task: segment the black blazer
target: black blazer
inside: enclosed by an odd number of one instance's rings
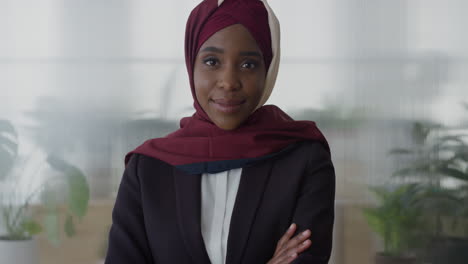
[[[333,166],[329,155],[321,144],[316,142],[303,142],[290,151],[247,167],[243,168],[231,220],[226,253],[226,264],[265,264],[272,258],[278,241],[293,221],[298,225],[297,233],[307,228],[311,230],[312,245],[292,263],[327,264],[331,254],[334,210],[335,175]],[[131,158],[122,178],[112,216],[113,222],[110,232],[105,264],[158,264],[173,263],[178,264],[193,263],[210,264],[201,233],[201,175],[189,175],[164,162],[147,156],[135,154]]]

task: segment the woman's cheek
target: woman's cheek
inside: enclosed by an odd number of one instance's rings
[[[215,80],[214,82],[213,78],[208,78],[210,77],[201,75],[200,77],[201,78],[195,81],[195,85],[197,91],[198,89],[201,93],[208,94],[213,87],[215,87]]]

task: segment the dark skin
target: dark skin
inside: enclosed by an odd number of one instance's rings
[[[196,98],[202,108],[215,125],[224,130],[234,130],[242,124],[255,109],[259,102],[265,85],[266,70],[262,53],[255,40],[246,28],[238,23],[218,31],[203,43],[196,58],[194,68],[194,79]],[[291,226],[277,243],[275,252],[268,264],[284,264],[291,263],[302,252],[311,246],[309,229],[293,237],[297,227],[293,223]]]
[[[220,128],[226,130],[233,130],[246,120],[253,111],[259,102],[265,82],[265,67],[262,54],[255,41],[246,28],[241,25],[237,24],[225,28],[212,35],[201,47],[196,59],[194,67],[194,79],[196,98],[200,105],[212,121]]]

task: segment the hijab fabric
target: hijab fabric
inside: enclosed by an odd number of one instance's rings
[[[272,91],[278,74],[280,53],[280,32],[278,20],[265,0],[203,0],[191,13],[186,24],[185,47],[186,66],[188,71],[195,112],[191,117],[182,118],[180,122],[180,129],[162,138],[156,138],[148,140],[125,157],[126,165],[132,154],[137,153],[146,155],[166,162],[189,174],[214,173],[250,165],[260,160],[267,159],[292,149],[298,142],[307,140],[320,142],[329,150],[328,142],[312,121],[295,121],[275,105],[264,105]],[[205,41],[216,32],[233,24],[241,24],[246,27],[256,41],[263,55],[267,69],[264,91],[257,107],[244,123],[234,130],[223,130],[215,125],[201,107],[196,99],[193,72],[195,59],[200,48]]]

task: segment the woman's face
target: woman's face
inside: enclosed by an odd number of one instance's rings
[[[201,47],[197,55],[194,67],[194,81],[196,97],[200,105],[214,123],[223,130],[232,130],[236,128],[248,118],[259,102],[264,89],[265,79],[265,66],[263,56],[254,39],[246,28],[239,24],[235,24],[219,31],[212,35]]]

